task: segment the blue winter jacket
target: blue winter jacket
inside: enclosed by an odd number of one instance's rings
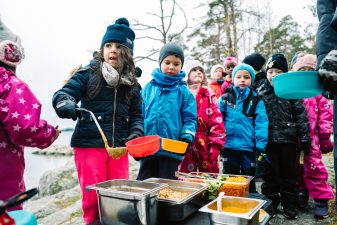
[[[226,142],[224,147],[234,150],[243,150],[253,152],[255,148],[261,151],[265,150],[268,140],[268,119],[264,103],[251,88],[247,87],[241,91],[237,86],[226,90],[226,92],[218,101],[219,108],[223,116],[226,130]]]
[[[190,134],[194,138],[196,130],[197,121],[196,100],[188,89],[186,82],[182,80],[186,74],[182,71],[178,74],[174,76],[170,76],[162,73],[158,67],[152,72],[153,79],[143,88],[142,93],[143,103],[142,107],[144,120],[144,135],[158,135],[161,137],[177,140],[184,134]],[[182,156],[169,152],[165,151],[161,149],[156,155],[162,155],[182,160]]]

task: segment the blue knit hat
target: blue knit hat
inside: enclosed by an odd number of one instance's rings
[[[244,70],[248,71],[251,77],[251,84],[253,84],[255,79],[255,72],[253,67],[247,64],[243,63],[241,63],[234,67],[233,71],[232,72],[232,80],[234,81],[235,76],[238,71],[240,70]]]
[[[174,55],[180,58],[182,62],[182,66],[184,63],[184,54],[183,50],[178,44],[171,42],[166,44],[161,48],[159,56],[159,64],[160,66],[162,62],[167,56],[172,55]]]
[[[115,42],[125,46],[129,48],[132,54],[133,54],[135,35],[134,31],[130,28],[129,21],[125,18],[120,18],[115,21],[115,24],[109,25],[105,34],[103,37],[101,44],[101,47],[108,42]]]

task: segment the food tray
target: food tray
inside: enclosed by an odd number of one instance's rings
[[[217,197],[219,192],[224,192],[225,196],[248,197],[249,191],[249,184],[253,177],[249,176],[241,175],[230,174],[212,173],[197,172],[185,173],[177,172],[176,175],[180,181],[181,180],[190,182],[205,183],[211,185],[205,194],[209,194],[211,197],[208,199],[212,200]],[[246,179],[246,182],[238,182],[226,181],[225,178],[230,178],[232,179],[237,177]]]
[[[158,198],[158,218],[161,219],[166,219],[164,220],[175,222],[183,220],[193,213],[197,211],[204,203],[202,196],[203,196],[204,191],[208,188],[208,184],[203,184],[174,180],[158,178],[150,178],[144,181],[151,182],[161,184],[166,184],[170,189],[185,192],[191,192],[186,197],[178,201],[161,198]]]
[[[222,196],[221,199],[222,209],[218,212],[217,205],[217,199],[214,200],[200,209],[198,210],[201,212],[208,213],[210,218],[211,224],[215,225],[256,225],[260,224],[259,221],[259,211],[265,202],[265,200],[245,198],[240,197],[226,196]],[[261,221],[265,222],[266,218]]]

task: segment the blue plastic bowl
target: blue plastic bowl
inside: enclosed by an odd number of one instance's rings
[[[286,99],[300,99],[313,97],[319,95],[323,92],[323,87],[319,80],[318,71],[300,71],[296,72],[290,72],[282,74],[275,76],[272,80],[276,96]]]

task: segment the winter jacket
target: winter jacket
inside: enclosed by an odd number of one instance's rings
[[[187,172],[198,171],[204,172],[219,173],[218,160],[219,152],[223,147],[225,143],[225,132],[222,117],[217,104],[217,99],[214,93],[206,87],[201,86],[196,96],[197,110],[197,127],[195,139],[191,146],[190,151],[186,153],[180,166],[179,170],[183,172]]]
[[[75,73],[63,87],[54,94],[53,101],[54,108],[60,100],[73,98],[77,103],[81,101],[81,108],[84,108],[93,112],[99,123],[107,139],[110,146],[116,147],[125,146],[123,139],[127,138],[129,134],[136,130],[143,132],[143,120],[141,108],[142,100],[140,92],[140,87],[137,83],[132,86],[121,85],[116,88],[110,88],[104,79],[101,79],[103,83],[101,89],[97,95],[91,99],[87,99],[86,97],[89,86],[89,78],[92,76],[96,76],[92,67],[86,66]],[[77,121],[74,132],[71,139],[71,147],[89,147],[104,148],[104,143],[96,125],[88,113],[82,113],[80,118]]]
[[[218,100],[220,98],[221,94],[221,84],[219,84],[216,80],[212,80],[209,84],[208,86],[214,93]]]
[[[317,65],[319,66],[322,60],[331,50],[336,49],[337,49],[337,31],[334,30],[330,25],[331,22],[335,13],[337,5],[337,1],[335,0],[317,0],[317,13],[319,21],[319,26],[317,31],[316,42]]]
[[[225,147],[234,150],[243,150],[253,152],[255,148],[261,151],[265,150],[268,140],[268,119],[264,103],[251,88],[247,87],[241,91],[239,87],[232,87],[227,89],[225,94],[221,96],[218,102],[220,110],[223,116],[226,130],[226,142]]]
[[[270,83],[266,78],[257,83],[257,89],[258,93],[262,98],[264,102],[266,109],[268,117],[269,123],[269,132],[268,143],[287,143],[298,144],[298,140],[302,143],[310,143],[310,135],[307,115],[303,104],[303,100],[288,100],[280,98],[276,96],[273,88]]]
[[[187,134],[194,138],[195,136],[197,121],[196,102],[193,96],[187,87],[186,83],[183,79],[186,73],[182,71],[177,75],[171,76],[162,73],[158,67],[152,72],[153,79],[142,89],[143,105],[142,105],[144,120],[144,131],[145,135],[159,135],[160,137],[173,139],[178,141],[182,135]],[[182,156],[177,154],[162,150],[161,150],[155,154],[158,155],[162,155],[182,160]]]
[[[0,154],[0,178],[1,182],[0,189],[0,200],[5,200],[21,192],[25,191],[23,176],[25,166],[24,157],[24,146],[35,147],[43,149],[51,145],[56,136],[56,132],[55,128],[44,120],[40,119],[41,109],[41,105],[28,86],[13,73],[0,66]]]

